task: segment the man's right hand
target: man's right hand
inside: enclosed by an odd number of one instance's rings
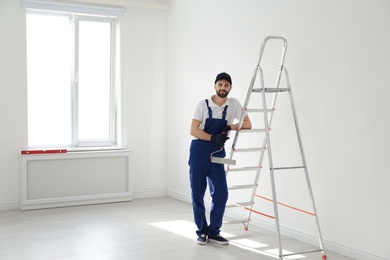
[[[215,143],[222,147],[229,138],[227,135],[228,134],[215,134],[217,135],[212,135],[210,141]]]
[[[227,134],[231,129],[230,125],[226,125],[222,130],[222,134]]]

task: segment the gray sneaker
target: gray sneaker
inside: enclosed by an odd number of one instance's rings
[[[217,243],[223,245],[228,245],[229,243],[229,241],[221,236],[221,235],[218,234],[218,235],[214,237],[210,237],[209,235],[209,240]]]
[[[197,244],[202,245],[203,245],[207,244],[208,240],[206,235],[204,234],[200,234],[202,235],[198,236],[197,240]]]

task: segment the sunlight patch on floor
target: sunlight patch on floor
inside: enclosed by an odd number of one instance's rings
[[[195,240],[196,236],[196,226],[194,223],[184,220],[173,220],[175,221],[170,221],[150,223],[149,224],[160,229],[171,232],[176,234],[190,239]],[[220,232],[222,236],[229,239],[231,245],[260,254],[275,258],[279,258],[278,255],[278,249],[264,250],[259,250],[259,247],[263,249],[269,247],[268,245],[249,239],[234,239],[236,235],[224,232]],[[302,255],[295,255],[293,256],[285,257],[285,259],[293,259],[306,258]],[[289,254],[294,253],[287,251],[283,250],[283,254]]]
[[[158,228],[177,234],[187,238],[194,239],[196,236],[195,229],[196,231],[196,226],[195,224],[188,221],[182,220],[177,220],[173,221],[167,221],[163,222],[149,223],[151,225]]]
[[[248,239],[237,239],[229,241],[232,242],[236,245],[239,246],[244,246],[252,248],[259,248],[268,247],[268,245],[264,244]]]

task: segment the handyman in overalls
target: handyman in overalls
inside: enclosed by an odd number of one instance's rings
[[[196,232],[198,236],[197,243],[203,245],[210,241],[216,242],[220,244],[229,244],[229,241],[220,235],[220,231],[228,195],[226,176],[223,164],[213,163],[210,160],[210,154],[215,151],[220,150],[224,145],[228,137],[228,130],[237,130],[238,124],[232,122],[239,120],[242,114],[247,112],[242,111],[242,106],[237,99],[227,97],[232,87],[232,81],[229,74],[224,72],[217,75],[215,82],[215,88],[216,94],[210,98],[199,102],[195,111],[191,126],[191,135],[195,137],[191,144],[189,161],[190,171],[190,181],[192,192],[192,201],[195,223],[198,229]],[[207,223],[205,212],[204,198],[208,182],[212,202],[210,214],[210,224]],[[247,129],[251,128],[251,121],[246,113],[241,127]],[[220,157],[226,157],[225,149],[213,155]]]

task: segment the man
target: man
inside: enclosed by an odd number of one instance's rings
[[[214,154],[214,156],[225,157],[226,153],[222,148],[228,138],[228,131],[238,129],[238,123],[233,124],[234,120],[239,120],[243,112],[242,107],[238,100],[233,98],[227,98],[232,88],[232,81],[229,74],[223,72],[217,75],[214,86],[216,93],[210,98],[199,102],[195,111],[191,126],[191,130],[190,134],[196,138],[191,142],[189,163],[190,169],[190,181],[192,192],[192,202],[194,215],[194,219],[198,229],[196,232],[198,236],[197,243],[203,245],[210,241],[226,245],[230,242],[220,235],[220,231],[228,195],[226,176],[223,164],[212,163],[210,159],[210,153],[220,150],[220,152]],[[204,197],[207,186],[208,182],[212,202],[210,214],[210,224],[208,225],[205,214]],[[251,121],[245,113],[243,121],[242,129],[251,129]]]

